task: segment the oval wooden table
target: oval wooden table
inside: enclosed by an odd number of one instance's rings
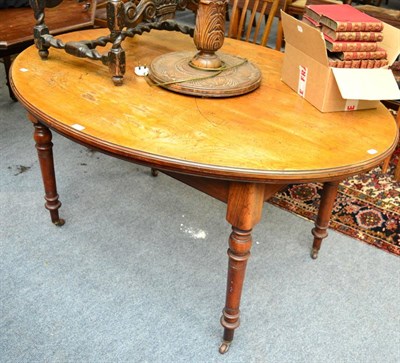
[[[229,261],[225,308],[221,320],[225,335],[219,352],[226,352],[239,324],[239,307],[246,266],[252,242],[251,231],[260,219],[264,202],[289,183],[324,182],[324,189],[317,220],[312,232],[314,239],[312,256],[316,258],[322,239],[326,237],[328,225],[339,182],[349,176],[367,171],[381,163],[394,149],[398,139],[396,122],[382,104],[377,109],[343,113],[321,113],[280,81],[280,72],[283,55],[270,49],[226,38],[221,51],[245,57],[259,66],[262,72],[262,84],[256,91],[240,97],[221,99],[206,99],[181,95],[148,84],[145,78],[135,76],[133,68],[140,64],[149,64],[154,57],[173,51],[194,50],[193,42],[189,37],[178,33],[153,31],[149,34],[126,39],[123,44],[127,57],[127,69],[123,86],[115,87],[112,83],[107,67],[95,61],[73,57],[59,50],[50,49],[49,60],[42,61],[33,46],[17,56],[12,68],[12,86],[16,96],[27,110],[35,129],[34,135],[44,183],[46,207],[50,212],[53,223],[62,225],[58,210],[61,205],[57,193],[52,152],[51,129],[77,142],[119,158],[157,169],[227,204],[226,220],[232,225],[228,251]],[[63,36],[64,40],[93,39],[108,32],[101,29],[73,33]]]

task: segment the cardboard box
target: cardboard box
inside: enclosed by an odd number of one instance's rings
[[[304,23],[283,12],[282,19],[286,45],[282,74],[282,81],[322,112],[345,111],[350,111],[363,109],[376,108],[380,100],[400,99],[400,91],[392,72],[388,68],[366,69],[344,68],[333,68],[328,66],[328,60],[325,42],[322,34],[319,30]],[[395,61],[400,52],[400,30],[384,23],[384,39],[379,45],[387,51],[390,65]]]

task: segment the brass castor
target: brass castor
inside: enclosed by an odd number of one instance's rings
[[[319,252],[317,249],[313,248],[311,254],[311,258],[313,259],[317,259],[318,255],[318,251]]]
[[[59,219],[58,221],[54,222],[53,221],[54,225],[57,225],[55,226],[60,227],[64,225],[65,224],[65,220],[63,219]]]
[[[225,341],[223,341],[220,346],[219,349],[219,353],[221,354],[225,354],[229,349],[231,342]]]
[[[157,169],[151,168],[151,174],[153,177],[157,177],[159,172],[158,171]]]

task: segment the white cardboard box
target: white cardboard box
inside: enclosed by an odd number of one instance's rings
[[[285,53],[282,71],[282,81],[322,112],[349,111],[372,108],[376,108],[380,100],[400,99],[400,91],[392,72],[386,68],[366,69],[344,68],[333,68],[328,66],[327,52],[323,35],[319,30],[304,23],[283,12],[282,18],[285,40]],[[400,30],[384,23],[383,35],[384,39],[379,45],[388,52],[389,65],[395,61],[400,52]]]

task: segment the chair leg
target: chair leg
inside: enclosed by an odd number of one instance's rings
[[[283,32],[282,23],[281,19],[279,19],[277,32],[276,47],[275,49],[279,51],[281,51],[282,46],[283,42]]]
[[[3,57],[4,61],[5,70],[6,76],[6,85],[8,86],[10,98],[14,101],[16,102],[17,100],[11,88],[9,77],[9,72],[11,64],[11,56],[9,55]]]
[[[400,182],[400,158],[397,163],[397,164],[394,175],[394,179],[398,182]]]
[[[382,168],[382,173],[386,173],[388,169],[391,157],[390,155],[389,157],[388,157],[384,160],[381,170]]]

